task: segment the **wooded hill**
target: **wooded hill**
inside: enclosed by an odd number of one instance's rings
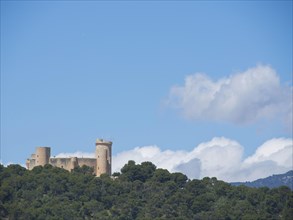
[[[91,168],[87,167],[76,168],[71,173],[63,169],[47,165],[43,167],[35,167],[31,172],[18,165],[0,166],[0,219],[69,219],[155,219],[286,219],[293,219],[293,193],[287,186],[271,189],[266,187],[260,188],[251,188],[244,186],[234,186],[214,178],[205,178],[201,180],[188,180],[186,176],[180,173],[171,173],[163,169],[157,169],[155,165],[149,162],[136,165],[134,161],[130,161],[121,169],[121,173],[114,173],[112,177],[104,175],[97,177],[93,176]]]
[[[292,170],[282,174],[274,175],[264,178],[258,179],[254,181],[248,182],[238,182],[230,183],[235,186],[243,185],[251,187],[264,187],[275,188],[281,186],[286,186],[293,190],[293,170]]]

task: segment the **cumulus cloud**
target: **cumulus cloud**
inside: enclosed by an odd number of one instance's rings
[[[170,151],[172,150],[161,151],[159,147],[154,145],[153,146],[149,146],[137,147],[131,150],[122,152],[114,156],[112,160],[113,164],[112,168],[114,172],[116,171],[120,171],[120,170],[129,160],[133,160],[138,163],[140,163],[146,161],[150,161],[154,163],[158,167],[167,169],[171,171],[173,171],[175,167],[181,164],[189,161],[189,160],[186,156],[187,152],[185,151]]]
[[[183,111],[184,116],[190,119],[205,119],[221,121],[228,121],[233,123],[242,124],[253,122],[259,119],[280,117],[281,116],[286,125],[292,127],[292,87],[281,85],[280,80],[275,70],[268,66],[260,65],[245,71],[216,80],[213,80],[203,73],[197,73],[186,77],[184,86],[173,86],[170,91],[169,95],[168,104]]]
[[[290,155],[293,156],[292,153],[292,140],[290,139],[280,138],[276,139],[276,138],[267,141],[263,144],[256,150],[255,154],[247,158],[244,162],[246,164],[251,164],[256,162],[265,161],[269,159],[275,162],[280,165],[285,166],[289,163],[288,162],[287,160],[291,157],[286,157],[286,155]]]
[[[120,153],[113,157],[113,172],[119,171],[129,160],[133,160],[138,163],[145,161],[150,161],[160,168],[168,169],[171,172],[181,172],[187,175],[190,179],[197,178],[202,178],[208,176],[213,177],[230,182],[239,181],[250,181],[268,176],[273,174],[282,173],[292,169],[292,150],[293,148],[292,139],[287,139],[281,138],[269,140],[259,147],[253,155],[243,159],[243,147],[238,142],[222,137],[216,137],[210,141],[202,143],[197,146],[191,151],[175,151],[167,150],[163,151],[157,146],[149,146],[137,147],[131,150]]]
[[[238,142],[222,137],[221,138],[215,137],[211,141],[203,143],[199,145],[191,152],[189,157],[196,158],[200,159],[201,163],[201,177],[207,176],[211,176],[215,175],[221,179],[226,178],[224,179],[229,179],[240,165],[242,158],[243,152],[243,148]]]
[[[201,176],[201,160],[197,158],[194,158],[187,162],[183,162],[180,164],[174,167],[174,170],[183,173],[189,177],[191,179],[199,179]]]
[[[288,171],[289,169],[293,169],[293,144],[292,139],[279,138],[275,138],[267,141],[259,147],[253,155],[247,158],[243,161],[241,169],[244,174],[245,172],[249,179],[256,179],[260,175],[267,176],[273,173],[280,173]]]
[[[293,143],[292,139],[287,138],[275,138],[267,141],[257,148],[254,154],[246,158],[243,158],[244,147],[236,141],[223,137],[216,137],[211,140],[200,144],[190,151],[177,150],[162,150],[156,145],[137,147],[133,149],[119,153],[113,156],[112,161],[112,172],[119,172],[122,167],[130,160],[134,160],[137,164],[145,161],[149,161],[153,163],[159,168],[167,169],[171,172],[181,172],[185,174],[191,179],[200,179],[204,177],[216,177],[219,179],[230,182],[243,181],[251,181],[259,178],[263,178],[274,174],[283,173],[293,169]],[[55,157],[85,157],[94,158],[94,153],[75,152],[77,153],[61,153]]]
[[[113,159],[113,171],[119,171],[124,164],[130,159],[140,163],[144,161],[151,161],[158,167],[167,169],[171,172],[181,172],[185,174],[190,178],[202,178],[206,176],[215,176],[221,179],[229,180],[241,165],[243,151],[243,147],[235,141],[222,137],[215,137],[211,141],[200,144],[191,151],[173,151],[169,150],[161,151],[159,147],[155,146],[151,146],[137,147],[132,150],[126,151],[116,155]],[[149,151],[149,154],[144,153]]]

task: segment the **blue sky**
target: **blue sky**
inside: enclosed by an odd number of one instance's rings
[[[155,146],[162,152],[192,151],[202,143],[210,143],[214,137],[222,137],[239,143],[243,149],[242,160],[256,154],[256,150],[267,141],[276,139],[292,143],[291,123],[292,103],[292,1],[244,1],[238,2],[192,1],[144,1],[140,2],[126,1],[60,1],[1,1],[1,163],[17,163],[24,164],[25,159],[34,151],[36,146],[51,146],[53,155],[68,152],[93,152],[95,139],[100,137],[113,140],[113,155],[120,155],[132,151],[136,147]],[[208,98],[208,94],[212,94],[216,86],[221,85],[220,96],[207,103],[209,107],[198,110]],[[235,94],[232,108],[224,101],[233,98],[229,94]],[[244,90],[238,90],[240,82],[244,83]],[[249,82],[246,76],[258,76]],[[273,149],[278,148],[279,142],[274,143]],[[122,162],[133,157],[129,154]],[[289,162],[281,170],[288,169]],[[204,73],[202,78],[198,78],[199,73]]]

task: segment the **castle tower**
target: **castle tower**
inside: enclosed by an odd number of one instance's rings
[[[36,162],[35,161],[35,166],[41,166],[39,165],[43,166],[47,164],[49,164],[50,154],[50,147],[37,147],[36,150],[35,158]]]
[[[78,158],[76,157],[71,157],[70,160],[70,165],[69,170],[73,170],[74,168],[78,167]]]
[[[101,176],[99,175],[107,173],[105,174],[111,175],[111,171],[112,153],[112,142],[101,139],[97,139],[96,142],[96,150],[95,154],[97,162],[96,171],[96,176]]]

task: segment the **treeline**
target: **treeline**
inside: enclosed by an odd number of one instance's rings
[[[215,178],[205,178],[201,180],[188,180],[186,176],[180,173],[171,173],[163,169],[157,169],[155,165],[149,162],[136,165],[134,161],[130,161],[121,169],[121,173],[114,173],[112,178],[106,175],[99,177],[92,176],[92,169],[88,167],[77,168],[71,173],[63,169],[47,165],[43,167],[35,167],[31,172],[18,165],[11,165],[7,167],[0,165],[0,219],[43,219],[122,219],[225,219],[293,219],[293,192],[287,187],[281,187],[273,189],[265,188],[251,188],[243,186],[236,187]]]

